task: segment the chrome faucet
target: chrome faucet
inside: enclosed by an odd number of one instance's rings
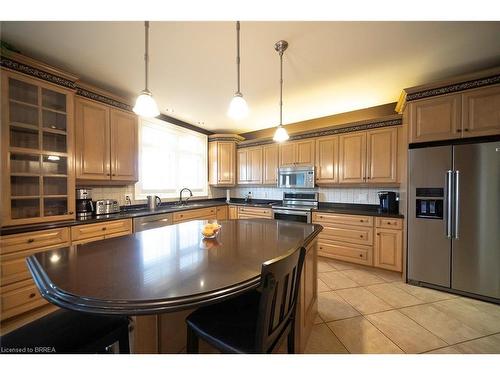
[[[193,195],[192,191],[188,188],[184,188],[180,190],[179,202],[177,202],[181,205],[183,204],[187,204],[187,202],[189,199],[189,198],[193,196]],[[190,195],[183,203],[182,198],[182,194],[186,189],[189,193]]]

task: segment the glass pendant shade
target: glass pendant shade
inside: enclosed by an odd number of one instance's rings
[[[243,118],[247,116],[249,111],[248,106],[246,102],[241,93],[236,93],[232,99],[229,106],[227,113],[228,116],[233,119],[238,120]]]
[[[286,130],[283,126],[280,125],[276,130],[274,135],[273,140],[276,142],[283,142],[289,139],[289,136]]]
[[[133,111],[137,114],[143,117],[157,117],[160,113],[158,106],[156,102],[149,91],[144,90],[137,98]]]

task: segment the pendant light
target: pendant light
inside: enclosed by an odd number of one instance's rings
[[[236,60],[237,64],[237,90],[234,95],[230,103],[227,113],[227,115],[233,119],[238,120],[243,118],[247,116],[249,111],[248,106],[240,91],[240,22],[238,21],[236,22],[237,40],[237,56]]]
[[[277,128],[273,138],[274,142],[283,142],[290,138],[286,130],[283,126],[282,123],[283,93],[283,54],[285,50],[286,50],[288,46],[288,42],[283,40],[279,40],[275,45],[275,50],[279,53],[280,59],[280,122]]]
[[[145,63],[145,88],[140,94],[137,98],[133,111],[137,114],[144,117],[157,117],[160,113],[158,106],[151,93],[148,89],[148,81],[149,47],[149,21],[145,21],[145,53],[144,57]]]

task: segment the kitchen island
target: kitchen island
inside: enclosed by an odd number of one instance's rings
[[[317,261],[316,238],[323,227],[319,225],[260,219],[220,221],[222,227],[217,239],[202,239],[201,229],[206,221],[192,221],[115,238],[38,253],[28,258],[28,265],[42,296],[57,306],[85,312],[101,314],[115,314],[135,316],[134,352],[171,353],[180,351],[184,348],[185,332],[184,317],[197,307],[219,301],[255,288],[259,285],[261,263],[302,246],[306,247],[307,251],[302,277],[297,316],[296,337],[298,350],[303,351],[315,318],[317,309]]]

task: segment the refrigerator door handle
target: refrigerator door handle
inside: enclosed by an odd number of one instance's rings
[[[459,238],[460,211],[459,186],[459,182],[460,172],[461,171],[457,170],[454,173],[454,190],[455,188],[454,195],[455,206],[454,209],[454,238],[457,239]]]
[[[446,173],[445,182],[445,210],[444,214],[445,228],[445,234],[447,238],[452,238],[452,223],[451,219],[452,205],[452,177],[453,171],[449,169]]]

